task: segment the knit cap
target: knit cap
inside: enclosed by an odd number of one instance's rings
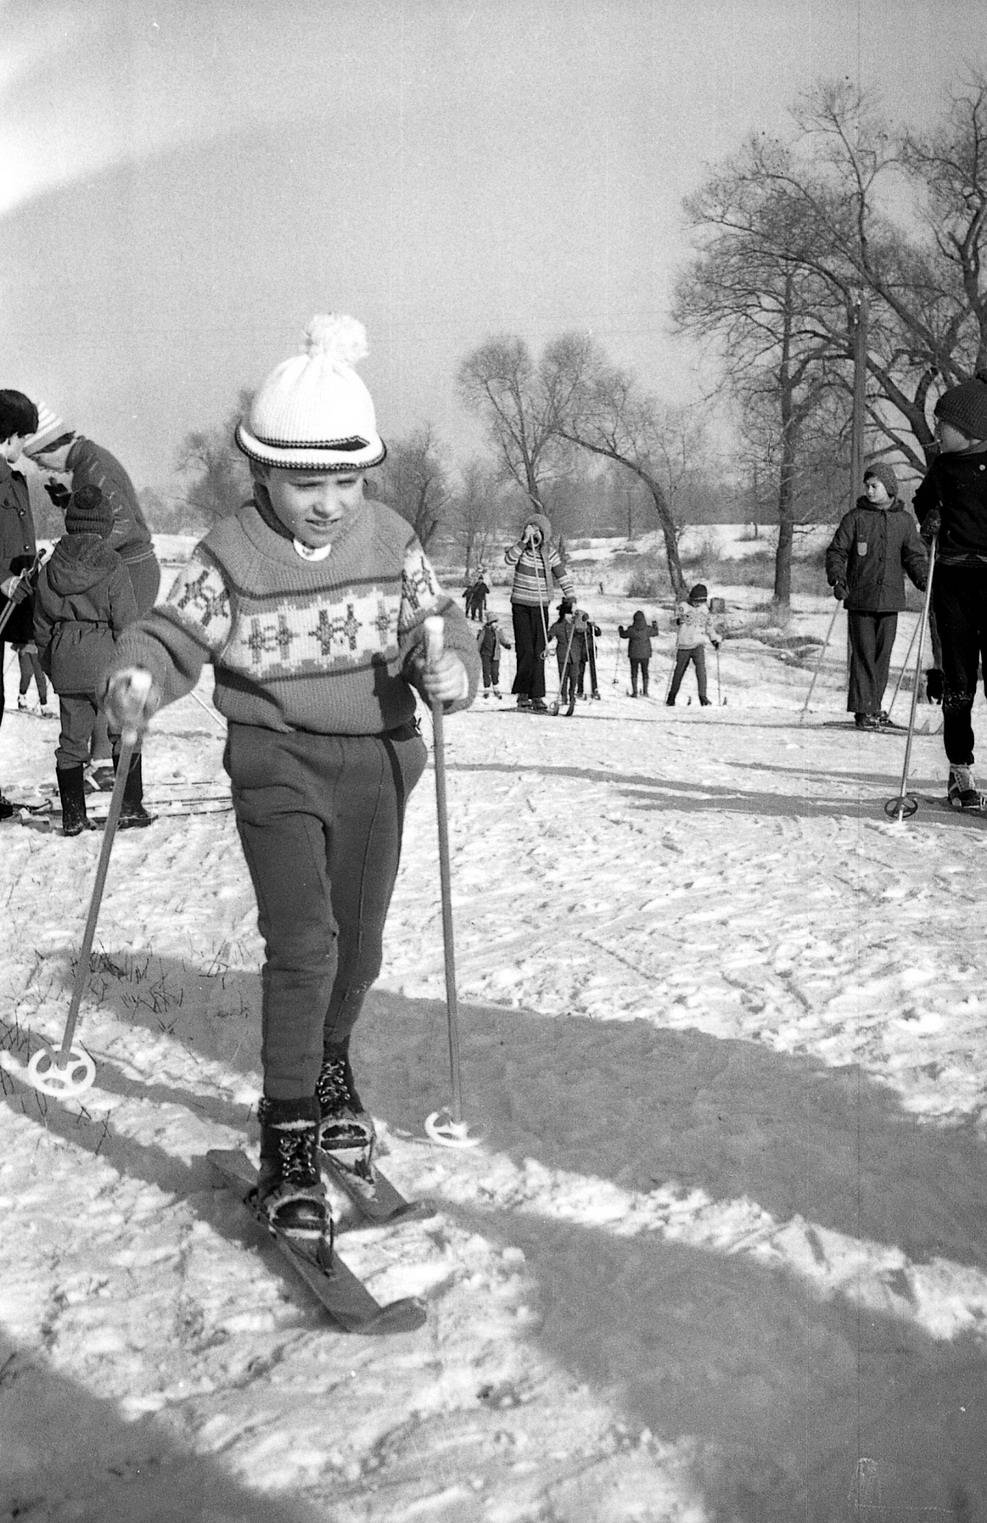
[[[113,511],[98,487],[90,484],[81,487],[72,495],[65,512],[65,524],[68,534],[79,534],[90,533],[99,535],[104,538],[111,532],[113,524]]]
[[[498,622],[498,614],[489,610],[485,615],[485,622],[489,624]]]
[[[707,599],[708,592],[707,585],[699,583],[693,586],[689,594],[688,599],[689,603],[701,603]]]
[[[38,416],[38,429],[24,444],[24,451],[30,456],[43,451],[44,447],[62,435],[71,432],[66,426],[62,418],[58,415],[45,403],[39,400],[37,404]]]
[[[863,480],[865,484],[869,478],[876,478],[885,488],[892,502],[897,498],[898,484],[896,474],[892,466],[888,462],[879,461],[865,469]]]
[[[934,409],[935,415],[941,423],[950,424],[972,440],[987,440],[987,382],[976,377],[949,389],[938,399]]]
[[[316,315],[307,326],[303,351],[274,368],[254,397],[247,420],[238,423],[235,433],[236,444],[251,460],[279,468],[321,471],[358,471],[381,463],[387,450],[378,434],[373,403],[367,387],[352,367],[369,352],[363,323],[342,313]]]

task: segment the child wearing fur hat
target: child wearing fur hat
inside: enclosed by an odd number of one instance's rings
[[[847,706],[858,729],[879,729],[889,722],[883,706],[899,612],[906,607],[904,575],[923,591],[928,577],[928,558],[911,514],[899,499],[896,473],[888,462],[877,462],[864,472],[864,494],[842,518],[825,554],[825,574],[836,598],[846,606],[850,655]]]
[[[974,378],[946,390],[934,406],[940,450],[915,494],[914,506],[924,540],[935,543],[935,572],[931,602],[941,655],[943,738],[949,767],[948,796],[956,808],[979,809],[982,800],[974,778],[974,735],[971,716],[981,662],[987,667],[987,376],[978,373]]]
[[[84,768],[99,708],[97,692],[123,630],[137,618],[137,609],[128,572],[119,554],[108,545],[113,525],[113,512],[96,487],[88,486],[73,495],[65,511],[66,530],[40,572],[34,618],[34,636],[41,664],[59,697],[61,731],[55,752],[56,776],[61,803],[63,835],[76,836],[89,827],[84,786]],[[119,821],[120,829],[152,823],[143,806],[139,754],[134,754],[128,774]]]
[[[501,699],[501,694],[499,690],[500,654],[501,649],[512,649],[512,643],[500,628],[498,615],[492,611],[485,613],[484,627],[477,637],[478,647],[481,663],[483,690],[483,698],[488,698],[492,690],[494,698]]]
[[[699,699],[701,706],[709,706],[705,657],[705,648],[708,641],[718,650],[722,637],[721,631],[710,611],[706,584],[693,585],[686,600],[678,602],[675,618],[677,628],[676,659],[666,704],[674,707],[685,672],[691,663],[695,666]]]
[[[629,627],[618,625],[618,634],[619,638],[628,640],[628,655],[630,668],[631,696],[636,698],[638,691],[638,679],[640,678],[642,696],[648,696],[649,686],[649,668],[652,651],[651,637],[659,633],[657,622],[653,620],[648,624],[643,610],[636,610]]]
[[[32,639],[33,603],[33,576],[37,555],[37,543],[27,481],[22,473],[14,469],[22,454],[24,442],[37,429],[38,417],[34,404],[20,392],[0,389],[0,622],[0,724],[5,713],[2,674],[6,644],[24,644]],[[9,818],[15,813],[14,806],[0,793],[0,820]]]
[[[533,512],[526,519],[520,538],[505,551],[505,562],[514,567],[510,600],[516,653],[516,672],[512,690],[517,698],[517,709],[546,714],[544,662],[548,641],[548,613],[556,582],[565,597],[575,602],[575,588],[557,547],[551,543],[551,523],[544,514]]]
[[[250,463],[254,497],[206,534],[163,602],[125,634],[105,690],[107,709],[120,727],[144,730],[157,709],[191,691],[206,661],[214,667],[216,705],[229,724],[225,755],[238,831],[255,892],[265,957],[262,980],[259,1204],[273,1227],[301,1238],[319,1238],[330,1226],[317,1148],[373,1147],[374,1128],[356,1089],[349,1055],[350,1035],[381,964],[384,923],[397,873],[406,803],[426,764],[426,750],[416,718],[416,694],[452,713],[467,706],[475,695],[480,664],[475,640],[462,612],[443,590],[409,523],[365,493],[365,473],[386,457],[369,392],[353,366],[367,352],[363,326],[340,313],[313,318],[303,351],[276,367],[257,392],[234,437]],[[425,619],[436,614],[444,623],[443,652],[425,650]]]

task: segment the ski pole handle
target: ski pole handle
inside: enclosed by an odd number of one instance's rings
[[[427,617],[424,622],[426,653],[426,660],[429,665],[435,665],[442,655],[444,647],[444,624],[441,616],[433,615]]]

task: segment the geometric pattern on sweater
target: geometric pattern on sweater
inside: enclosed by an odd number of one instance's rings
[[[260,681],[366,668],[382,659],[392,661],[399,657],[399,636],[440,605],[442,596],[433,571],[417,539],[407,545],[400,581],[383,585],[378,578],[336,589],[301,589],[258,596],[245,591],[231,593],[219,567],[195,553],[176,578],[165,603],[182,627],[214,655],[222,655],[222,666]]]

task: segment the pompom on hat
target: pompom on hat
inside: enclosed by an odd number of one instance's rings
[[[970,439],[979,440],[987,439],[987,380],[976,377],[946,390],[938,400],[934,409],[935,415],[941,423],[952,425]]]
[[[253,462],[285,469],[324,471],[362,470],[377,465],[385,458],[386,448],[377,431],[374,407],[369,391],[353,366],[368,353],[365,329],[359,321],[344,314],[332,313],[314,316],[306,330],[304,350],[274,368],[254,397],[247,420],[239,422],[234,435],[238,446]]]
[[[38,429],[24,444],[24,451],[30,456],[41,452],[55,440],[72,431],[66,427],[63,419],[58,415],[44,402],[39,400],[37,404],[38,418]]]
[[[878,480],[884,487],[890,499],[894,502],[898,493],[898,484],[896,474],[893,467],[887,462],[879,461],[865,469],[863,480],[865,484],[870,477]]]

